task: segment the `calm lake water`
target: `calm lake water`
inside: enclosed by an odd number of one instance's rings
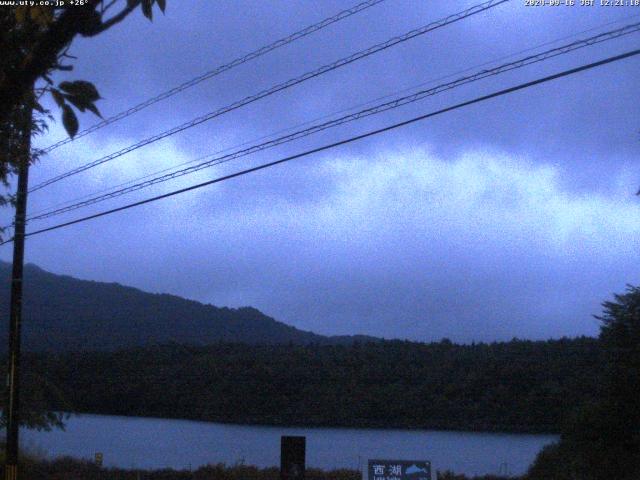
[[[435,431],[421,430],[414,431],[400,430],[318,428],[291,428],[231,425],[191,421],[93,415],[74,415],[68,419],[66,431],[38,432],[23,430],[21,434],[21,443],[29,450],[51,457],[67,455],[79,458],[93,459],[95,452],[103,452],[105,466],[132,467],[148,469],[169,467],[177,469],[195,468],[206,463],[225,463],[229,465],[242,462],[262,467],[279,466],[280,435],[303,435],[307,437],[307,466],[326,469],[341,468],[364,468],[368,458],[431,460],[434,471],[450,469],[460,473],[475,475],[504,472],[505,467],[513,475],[524,473],[542,447],[556,440],[556,436]]]

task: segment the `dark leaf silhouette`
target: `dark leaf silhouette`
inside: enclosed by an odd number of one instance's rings
[[[144,16],[148,18],[150,20],[152,20],[152,16],[153,14],[152,10],[153,0],[142,0],[142,9]]]
[[[53,98],[56,103],[59,107],[62,107],[65,103],[64,97],[62,93],[58,90],[56,89],[52,89],[51,92]]]
[[[63,112],[62,117],[64,127],[67,132],[72,139],[77,133],[79,126],[77,118],[75,113],[69,105],[65,104],[62,107]]]
[[[95,86],[91,82],[79,80],[72,82],[63,82],[59,84],[59,88],[68,94],[75,97],[79,97],[89,102],[94,102],[101,98]]]

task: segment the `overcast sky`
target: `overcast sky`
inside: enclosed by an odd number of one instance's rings
[[[323,334],[363,334],[428,341],[446,337],[462,342],[597,334],[600,303],[631,284],[640,284],[640,198],[634,195],[640,185],[640,57],[636,57],[458,110],[358,142],[138,208],[29,238],[25,259],[55,273],[134,286],[150,292],[166,292],[220,306],[253,306],[281,321]],[[640,7],[526,7],[524,0],[513,1],[368,57],[31,194],[29,209],[32,213],[114,185],[263,137],[385,96],[411,92],[575,40],[640,21]],[[74,42],[75,70],[57,78],[93,80],[101,93],[100,109],[106,117],[357,3],[353,0],[209,0],[169,0],[166,16],[156,14],[151,24],[138,12],[99,38]],[[32,185],[295,76],[473,5],[468,1],[387,0],[368,10],[223,74],[51,153],[31,170]],[[452,90],[399,109],[353,123],[85,209],[29,225],[32,230],[192,184],[361,133],[536,78],[640,47],[638,33]],[[37,142],[43,147],[65,136],[60,124]],[[97,121],[89,114],[81,117],[81,127]],[[12,250],[4,246],[0,256],[9,261]]]

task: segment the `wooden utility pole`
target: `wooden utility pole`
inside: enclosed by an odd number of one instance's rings
[[[22,109],[21,115],[23,122],[23,138],[18,161],[18,181],[16,197],[13,246],[13,257],[11,287],[10,312],[9,355],[8,361],[7,380],[8,393],[5,412],[7,421],[6,432],[6,447],[5,480],[18,480],[18,472],[20,408],[19,395],[20,377],[19,373],[20,361],[23,276],[25,225],[27,205],[28,181],[28,174],[31,155],[32,111],[31,96]]]

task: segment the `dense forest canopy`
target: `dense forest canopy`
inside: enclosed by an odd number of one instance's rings
[[[515,340],[507,343],[456,345],[448,341],[429,344],[393,341],[347,345],[274,345],[216,344],[204,347],[171,345],[103,352],[82,352],[62,354],[31,354],[25,358],[25,368],[34,378],[45,376],[59,388],[65,404],[53,402],[51,408],[93,413],[184,418],[225,422],[291,425],[425,428],[541,432],[557,432],[572,410],[583,403],[593,399],[599,384],[601,350],[596,339],[580,338],[536,342]]]

